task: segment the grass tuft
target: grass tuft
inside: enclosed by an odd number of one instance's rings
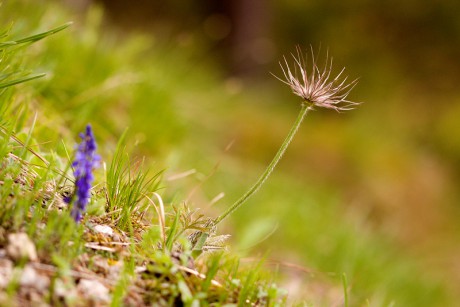
[[[139,222],[142,217],[149,206],[145,195],[153,193],[158,190],[159,180],[162,172],[158,172],[151,177],[144,169],[144,161],[131,162],[130,157],[126,154],[125,133],[119,141],[111,163],[107,172],[107,211],[110,215],[114,223],[124,231],[132,231],[133,223]]]

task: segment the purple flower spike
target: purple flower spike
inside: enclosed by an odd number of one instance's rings
[[[72,165],[74,169],[75,183],[75,193],[76,199],[73,205],[71,215],[77,223],[81,221],[83,213],[84,213],[91,196],[91,188],[94,178],[92,172],[98,165],[100,158],[95,152],[97,147],[92,130],[91,126],[88,124],[86,128],[85,134],[81,133],[80,136],[82,140],[78,147],[75,159]],[[69,204],[72,199],[66,199]]]

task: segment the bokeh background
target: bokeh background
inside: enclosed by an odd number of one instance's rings
[[[99,141],[106,145],[105,157],[109,157],[118,137],[129,127],[128,136],[136,156],[145,157],[154,169],[166,169],[163,193],[168,202],[177,204],[185,200],[212,216],[218,215],[253,183],[274,155],[296,116],[300,103],[290,90],[269,73],[280,74],[278,62],[298,45],[319,51],[319,59],[328,52],[333,56],[336,72],[344,66],[351,79],[359,78],[359,83],[350,95],[350,100],[364,102],[355,111],[339,114],[324,109],[311,113],[274,174],[260,192],[219,228],[219,232],[232,234],[231,251],[241,254],[247,262],[267,257],[266,268],[279,275],[280,283],[290,291],[292,301],[303,299],[319,305],[341,305],[342,299],[341,273],[345,273],[349,281],[350,296],[354,305],[388,306],[392,301],[397,306],[454,306],[460,298],[460,223],[460,192],[458,188],[460,177],[460,60],[460,2],[453,0],[429,1],[379,1],[349,0],[337,2],[290,0],[286,1],[252,0],[201,1],[105,0],[27,1],[8,1],[0,8],[3,25],[14,20],[12,33],[33,33],[72,20],[74,24],[71,29],[45,41],[31,51],[29,67],[48,73],[46,79],[35,83],[37,96],[31,99],[31,109],[40,106],[50,123],[49,138],[71,138],[87,122],[93,123]],[[68,128],[57,131],[51,127],[57,123]]]

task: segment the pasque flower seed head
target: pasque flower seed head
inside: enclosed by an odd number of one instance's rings
[[[348,95],[357,82],[357,80],[346,83],[348,77],[342,77],[345,67],[335,77],[331,77],[333,60],[327,53],[324,67],[320,68],[314,55],[313,50],[311,50],[311,70],[307,68],[307,62],[308,56],[302,54],[300,47],[297,47],[297,55],[291,54],[293,61],[292,69],[285,56],[283,61],[279,63],[284,75],[284,79],[274,76],[278,79],[289,86],[295,95],[299,96],[303,99],[304,103],[312,107],[317,106],[332,109],[339,111],[349,110],[359,103],[353,102],[346,99]]]
[[[276,77],[285,84],[289,85],[295,95],[300,96],[303,100],[302,106],[298,116],[283,143],[266,169],[253,186],[235,202],[223,213],[212,222],[214,227],[237,209],[256,193],[268,178],[284,154],[287,148],[293,139],[307,113],[316,106],[341,111],[353,109],[358,103],[347,100],[348,95],[357,82],[357,80],[347,83],[347,77],[342,77],[344,70],[343,68],[336,77],[331,77],[332,71],[332,60],[327,53],[324,67],[321,70],[311,49],[311,71],[307,67],[307,55],[303,56],[300,48],[297,46],[297,56],[292,54],[294,61],[293,68],[289,65],[286,57],[280,64],[284,75],[284,79]],[[201,233],[201,242],[206,239],[205,234]]]

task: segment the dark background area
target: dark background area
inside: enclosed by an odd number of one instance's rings
[[[245,75],[266,70],[276,59],[278,55],[292,49],[296,44],[317,46],[322,45],[333,50],[336,57],[348,56],[350,61],[355,61],[370,65],[383,59],[391,59],[406,77],[437,90],[455,90],[455,81],[449,77],[459,74],[459,66],[457,58],[459,51],[460,22],[457,17],[460,7],[458,1],[406,1],[402,2],[396,1],[377,2],[373,1],[342,1],[338,3],[294,0],[281,2],[257,0],[219,1],[156,1],[140,0],[128,3],[120,0],[108,1],[98,1],[106,7],[111,22],[127,30],[139,30],[153,33],[155,36],[170,42],[182,35],[197,35],[207,41],[209,56],[219,59],[229,72]]]

